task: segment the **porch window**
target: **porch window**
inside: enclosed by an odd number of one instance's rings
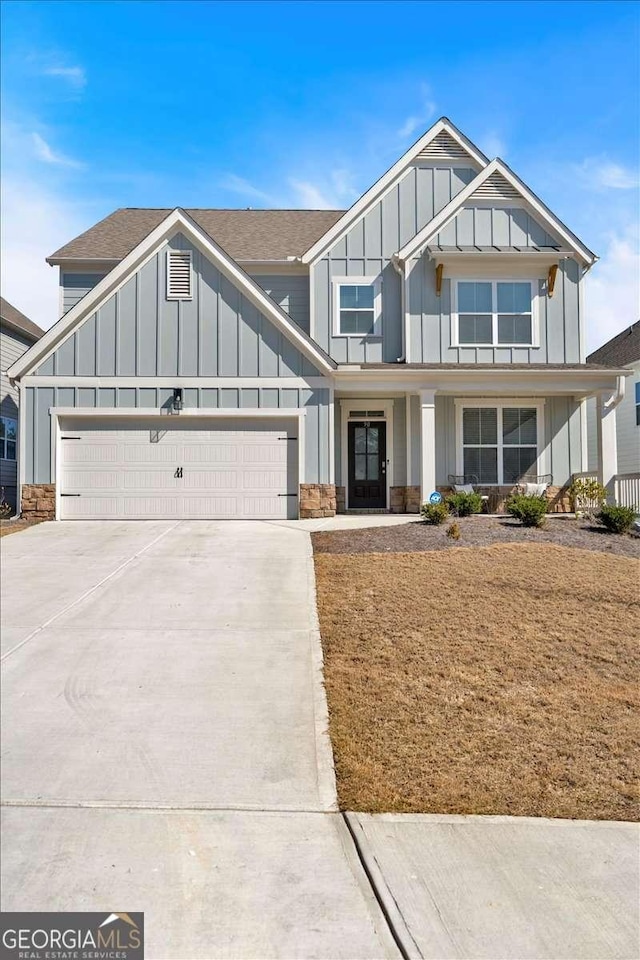
[[[513,484],[526,475],[538,474],[538,407],[492,406],[465,406],[462,411],[462,473],[478,475],[479,484]]]
[[[376,278],[342,278],[334,281],[334,334],[340,336],[357,336],[362,337],[378,335],[377,325],[380,315],[380,284]]]
[[[509,346],[534,346],[534,295],[532,281],[457,281],[454,312],[457,316],[457,341],[458,345]]]
[[[17,421],[11,418],[4,417],[0,417],[0,459],[16,461],[16,456]]]

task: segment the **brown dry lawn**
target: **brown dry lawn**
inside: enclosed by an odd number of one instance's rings
[[[445,552],[390,554],[316,554],[315,561],[330,722],[341,808],[351,810],[497,814],[621,820],[637,819],[638,725],[638,645],[640,564],[632,559],[548,544],[504,544]]]
[[[20,519],[15,520],[0,520],[0,538],[15,533],[20,532],[35,525],[40,521],[28,521]]]

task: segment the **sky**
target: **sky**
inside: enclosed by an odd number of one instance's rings
[[[118,207],[349,207],[439,116],[447,116],[491,158],[499,155],[601,259],[588,276],[586,298],[588,349],[593,349],[639,318],[640,3],[483,0],[269,2],[82,0],[2,0],[2,294],[45,329],[58,318],[57,269],[47,266],[44,257]]]

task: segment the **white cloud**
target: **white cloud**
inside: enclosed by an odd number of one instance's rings
[[[46,163],[51,164],[68,167],[78,168],[83,167],[81,163],[59,152],[54,151],[44,138],[36,132],[32,132],[31,138],[35,153],[38,159]]]
[[[498,157],[503,158],[507,155],[507,147],[505,141],[496,132],[488,132],[478,140],[478,145],[484,154],[491,159]]]
[[[95,218],[90,210],[83,208],[45,188],[35,179],[27,175],[21,177],[7,176],[3,182],[2,251],[2,295],[35,322],[47,330],[58,318],[58,270],[49,266],[44,260],[52,252],[88,227]]]
[[[43,74],[48,76],[57,77],[67,81],[72,86],[79,89],[85,86],[87,81],[85,70],[79,66],[52,65],[43,69]]]
[[[608,235],[606,250],[600,261],[589,273],[586,279],[585,306],[587,330],[587,352],[593,351],[640,318],[640,252],[638,248],[638,230],[629,228],[625,233]]]
[[[640,183],[638,171],[625,167],[619,163],[613,162],[605,158],[589,158],[575,168],[576,173],[585,186],[598,190],[626,190],[637,189]]]
[[[245,197],[255,199],[261,203],[276,207],[280,205],[277,199],[270,194],[254,186],[251,182],[244,178],[234,174],[228,174],[218,183],[221,187]]]
[[[397,137],[401,140],[407,140],[416,134],[422,135],[426,130],[429,123],[433,118],[436,112],[437,106],[435,101],[432,96],[431,88],[423,83],[420,87],[421,108],[413,114],[407,116],[400,128],[397,131]]]

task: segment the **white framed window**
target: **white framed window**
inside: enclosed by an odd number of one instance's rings
[[[166,273],[167,277],[166,294],[167,299],[182,299],[187,300],[192,299],[192,256],[191,251],[173,250],[167,250]]]
[[[381,282],[379,277],[341,277],[333,279],[333,331],[335,336],[364,337],[381,336]]]
[[[539,346],[537,314],[538,281],[529,279],[465,279],[452,279],[452,346],[478,346],[535,347]]]
[[[640,426],[640,380],[635,383],[635,406],[636,422],[636,426]]]
[[[17,458],[17,420],[5,417],[0,417],[0,459],[15,461]]]
[[[526,476],[532,477],[545,474],[544,453],[544,401],[516,399],[502,400],[470,400],[456,401],[457,417],[457,450],[456,467],[457,473],[477,475],[479,484],[502,485],[513,485]]]

